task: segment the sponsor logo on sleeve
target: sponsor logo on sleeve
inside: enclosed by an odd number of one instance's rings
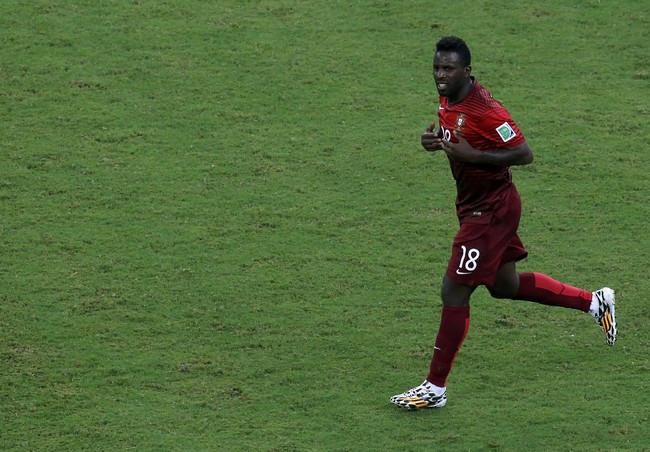
[[[504,122],[504,123],[495,129],[496,131],[504,142],[507,142],[516,136],[516,132],[513,129],[508,122]]]

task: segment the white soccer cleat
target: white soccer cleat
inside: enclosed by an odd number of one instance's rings
[[[447,399],[445,390],[442,394],[437,395],[429,389],[429,383],[426,381],[420,385],[407,391],[390,398],[390,402],[400,407],[410,410],[415,410],[427,408],[440,408],[445,406]]]
[[[598,302],[598,306],[597,310],[594,314],[595,319],[605,334],[605,338],[608,344],[612,345],[615,343],[617,335],[617,327],[615,313],[615,292],[611,289],[606,287],[592,293],[594,298]]]

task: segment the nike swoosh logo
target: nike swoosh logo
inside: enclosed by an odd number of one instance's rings
[[[458,270],[456,270],[456,273],[459,275],[468,275],[472,273],[473,272],[462,272]]]
[[[444,107],[440,106],[439,105],[439,110],[444,110]]]

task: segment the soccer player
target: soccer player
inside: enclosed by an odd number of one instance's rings
[[[443,407],[447,400],[446,392],[447,378],[470,325],[470,298],[477,286],[484,285],[493,297],[528,301],[582,311],[591,315],[604,331],[606,342],[613,346],[617,333],[614,290],[603,288],[592,293],[563,283],[541,273],[518,273],[515,262],[527,257],[527,252],[517,233],[521,211],[520,197],[512,181],[510,166],[531,164],[533,155],[522,133],[505,108],[471,74],[471,53],[465,42],[458,37],[448,36],[437,42],[433,63],[433,77],[440,97],[438,110],[439,128],[430,127],[422,134],[421,143],[426,151],[444,151],[448,158],[457,189],[456,208],[460,228],[453,241],[451,256],[441,286],[442,309],[441,318],[428,375],[422,384],[390,399],[393,404],[410,410]]]

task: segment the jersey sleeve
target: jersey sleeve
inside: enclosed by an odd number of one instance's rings
[[[486,140],[492,142],[496,148],[512,149],[524,143],[526,140],[507,110],[503,107],[499,107],[488,110],[480,119],[479,129]]]

